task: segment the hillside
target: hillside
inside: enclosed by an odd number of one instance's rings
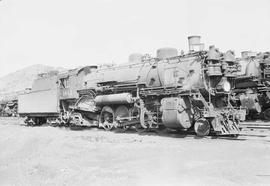
[[[6,97],[8,97],[16,95],[16,92],[22,91],[32,86],[33,81],[39,73],[44,73],[53,70],[63,70],[63,68],[57,67],[59,68],[38,64],[37,65],[33,65],[14,72],[2,77],[0,77],[0,100]]]

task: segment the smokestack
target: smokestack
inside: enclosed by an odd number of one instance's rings
[[[200,42],[201,37],[199,36],[189,36],[188,39],[189,46],[189,50],[190,52],[195,51],[200,51],[204,50],[204,44]]]

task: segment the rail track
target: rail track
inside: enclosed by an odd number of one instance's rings
[[[237,140],[257,140],[261,141],[270,142],[270,123],[269,121],[267,122],[259,120],[254,120],[256,121],[250,121],[242,122],[240,125],[240,133],[237,137],[225,136],[209,136],[203,138],[212,139],[216,139]],[[183,132],[169,131],[163,132],[165,131],[161,131],[159,132],[148,132],[144,134],[147,135],[152,135],[163,136],[181,138],[196,138],[194,139],[200,138],[196,136],[194,132]],[[0,124],[7,125],[24,125],[23,123],[23,119],[16,117],[0,117]],[[135,131],[127,131],[127,133],[135,133]]]
[[[257,120],[253,121],[249,121],[243,122],[240,124],[241,133],[240,131],[239,139],[250,139],[248,138],[254,139],[258,139],[270,142],[270,122],[268,121]]]

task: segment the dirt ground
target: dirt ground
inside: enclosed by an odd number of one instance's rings
[[[107,132],[97,129],[78,130],[74,131],[66,128],[56,128],[47,126],[33,127],[21,126],[22,120],[3,118],[0,121],[0,185],[115,185],[119,186],[148,185],[214,185],[244,185],[270,185],[270,142],[266,140],[234,140],[203,138],[199,139],[193,136],[187,136],[176,134],[157,135],[153,133],[145,134],[138,134],[131,131],[127,133]]]

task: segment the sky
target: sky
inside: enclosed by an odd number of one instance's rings
[[[233,49],[239,57],[241,51],[247,50],[260,51],[270,51],[270,0],[265,0],[0,0],[0,77],[16,70],[35,64],[73,68],[79,66],[108,63],[126,63],[131,53],[138,53],[156,55],[156,49],[164,47],[173,47],[184,51],[188,50],[187,37],[191,35],[200,35],[207,48],[210,45],[214,45],[223,51]]]

